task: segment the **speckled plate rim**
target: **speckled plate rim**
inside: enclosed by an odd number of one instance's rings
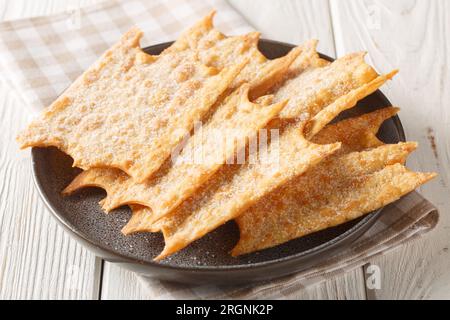
[[[108,261],[113,262],[136,264],[140,267],[148,267],[152,270],[171,271],[180,271],[189,273],[196,272],[200,272],[215,275],[223,275],[228,271],[243,271],[263,269],[294,263],[297,261],[301,263],[303,259],[312,259],[320,257],[324,253],[330,254],[334,252],[344,244],[351,240],[355,240],[365,233],[368,229],[374,225],[382,213],[383,208],[368,214],[361,219],[357,224],[333,239],[311,249],[289,256],[270,261],[253,263],[247,265],[225,266],[177,266],[139,260],[129,256],[118,253],[91,240],[86,237],[73,226],[58,211],[53,205],[44,192],[41,183],[37,178],[36,169],[38,171],[34,156],[35,147],[31,150],[32,155],[31,163],[33,174],[33,180],[43,201],[52,214],[60,225],[79,241],[84,244],[102,258]],[[405,133],[401,122],[398,116],[394,116],[392,119],[397,131],[400,141],[406,141]],[[174,42],[167,42],[143,48],[144,51],[150,51],[156,48],[163,49]],[[282,42],[271,40],[261,39],[261,41],[275,45],[293,48],[294,45]],[[386,96],[379,90],[376,91],[380,98],[385,101],[386,105],[391,105]],[[303,270],[301,265],[294,270],[276,275],[278,277]],[[320,54],[321,57],[332,62],[334,59],[324,54]]]

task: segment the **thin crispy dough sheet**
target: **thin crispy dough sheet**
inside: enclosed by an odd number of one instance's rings
[[[247,208],[263,196],[287,181],[302,173],[320,161],[320,159],[316,162],[311,160],[309,164],[304,165],[303,170],[279,180],[272,177],[270,173],[271,169],[258,165],[239,168],[229,166],[218,172],[199,193],[187,201],[161,221],[157,221],[156,226],[150,225],[156,220],[150,215],[142,225],[142,230],[155,230],[161,227],[166,240],[166,247],[157,260],[161,259],[183,248],[193,241],[222,224],[238,216]],[[362,84],[354,89],[349,86],[342,90],[334,91],[331,96],[337,99],[333,101],[327,93],[325,100],[320,94],[315,99],[311,98],[304,100],[297,110],[300,117],[295,119],[293,124],[289,125],[289,130],[282,130],[279,142],[279,148],[286,150],[286,154],[280,153],[280,159],[295,155],[289,153],[296,152],[303,153],[290,147],[292,136],[284,139],[284,135],[299,129],[311,119],[328,105],[337,113],[354,106],[355,96],[363,98],[373,92],[377,87],[382,85],[389,77],[385,77],[380,82],[373,69],[364,63],[362,53],[344,57],[328,65],[309,68],[292,79],[288,79],[275,93],[275,99],[280,91],[285,95],[284,86],[292,86],[293,80],[300,79],[306,74],[307,79],[320,86],[325,85],[325,89],[329,85],[320,78],[325,74],[332,79],[346,79],[350,78],[341,74],[345,74],[359,78]],[[307,92],[310,87],[309,82],[298,81],[298,85],[304,85]],[[253,177],[256,171],[261,175],[261,182]],[[326,72],[314,73],[316,69],[327,69]],[[280,124],[276,121],[274,125],[269,123],[269,127],[276,127]],[[214,195],[215,192],[222,202],[217,202]],[[259,188],[260,192],[253,192],[251,188]],[[301,95],[302,91],[297,88],[296,94]],[[355,63],[358,67],[363,65],[368,67],[354,68]],[[310,73],[315,74],[317,78],[311,78]],[[138,231],[133,220],[133,229]],[[365,85],[374,81],[376,85]],[[264,181],[264,171],[268,178]],[[351,73],[347,70],[359,70]],[[131,229],[126,227],[125,233]],[[347,100],[345,96],[352,97]],[[345,97],[339,96],[340,92]],[[326,125],[322,120],[321,125]],[[238,195],[233,194],[237,190]],[[324,90],[317,90],[324,93]],[[338,101],[345,101],[345,104]]]
[[[212,116],[209,122],[198,130],[192,138],[188,140],[178,157],[171,159],[151,178],[142,183],[137,183],[120,170],[105,169],[97,168],[82,172],[62,193],[69,194],[81,188],[88,186],[98,186],[104,188],[107,192],[107,196],[102,202],[103,209],[109,211],[124,204],[133,203],[151,207],[153,219],[158,219],[172,210],[182,201],[187,198],[206,180],[219,169],[222,164],[230,157],[234,155],[240,144],[245,144],[245,140],[252,137],[259,129],[264,127],[285,105],[287,101],[269,105],[273,97],[267,96],[258,99],[259,103],[251,103],[248,98],[250,85],[243,85],[225,101]]]
[[[343,121],[335,125],[329,126],[320,132],[313,140],[318,143],[329,143],[342,140],[343,146],[339,153],[330,157],[303,175],[282,186],[250,208],[236,220],[240,230],[240,240],[232,252],[233,256],[240,255],[272,247],[299,237],[347,222],[386,205],[396,200],[403,195],[413,190],[433,177],[435,175],[410,172],[400,164],[405,162],[407,156],[417,147],[417,143],[402,143],[395,145],[384,145],[377,139],[375,134],[383,121],[393,115],[399,109],[388,108],[373,113]],[[367,151],[361,151],[369,148],[375,148]]]
[[[223,157],[212,166],[188,166],[182,167],[178,166],[171,168],[167,166],[158,172],[155,178],[140,184],[135,184],[119,171],[103,169],[94,169],[84,172],[66,188],[65,193],[69,194],[78,189],[92,185],[99,186],[108,190],[108,196],[102,203],[104,210],[109,211],[121,205],[134,203],[149,206],[153,212],[142,225],[143,230],[149,230],[151,223],[169,213],[184,200],[195,192],[200,185],[208,180],[219,168],[219,163],[223,163],[230,157],[230,153],[225,152]],[[341,78],[340,74],[346,72],[347,65],[358,65],[362,64],[366,67],[359,67],[365,72],[358,72],[368,79],[372,79],[373,70],[364,63],[361,55],[351,55],[338,60],[332,64],[326,64],[316,60],[317,56],[314,48],[307,44],[293,66],[289,71],[284,85],[290,88],[304,73],[309,73],[306,78],[311,80],[310,73],[319,68],[327,68],[327,72],[321,73],[315,73],[317,83],[322,83],[320,78],[325,73],[329,75],[333,78]],[[307,136],[311,137],[316,131],[332,119],[332,115],[337,115],[341,112],[354,106],[358,100],[372,93],[393,76],[395,72],[388,75],[376,77],[368,83],[348,92],[325,108],[322,107],[330,100],[324,100],[320,97],[315,100],[307,100],[302,108],[308,112],[323,109],[313,120],[315,125],[309,127],[315,132],[307,132]],[[213,121],[217,115],[213,115],[210,127],[217,128],[223,122],[223,118],[218,115],[218,121]],[[192,153],[193,145],[191,140],[186,149],[182,151],[182,158]],[[283,86],[278,89],[282,96],[287,96]],[[276,127],[279,125],[271,123],[268,127]],[[294,94],[301,94],[296,91],[289,90]],[[277,93],[275,93],[275,100],[279,100]],[[210,146],[203,149],[210,150]],[[297,95],[292,98],[297,100]],[[230,122],[230,127],[234,126]],[[186,173],[191,170],[191,174]]]
[[[300,74],[288,79],[279,86],[274,89],[275,101],[289,98],[289,103],[280,114],[280,118],[285,119],[295,118],[308,119],[315,117],[316,124],[313,131],[316,133],[341,112],[350,106],[354,106],[357,101],[376,90],[388,80],[392,78],[397,72],[396,70],[384,76],[379,76],[372,67],[365,63],[364,59],[365,53],[353,53],[345,56],[336,60],[330,64],[316,62]]]
[[[432,173],[416,173],[410,171],[400,164],[390,165],[372,173],[371,161],[379,149],[359,154],[354,153],[344,156],[335,162],[320,167],[321,171],[314,170],[315,177],[308,176],[309,180],[302,179],[288,189],[281,190],[283,197],[276,196],[268,197],[250,209],[237,219],[240,232],[240,239],[237,245],[232,251],[232,255],[236,256],[272,247],[296,238],[300,237],[350,221],[395,201],[436,176]],[[348,169],[353,175],[345,175],[346,172],[336,168]],[[329,173],[342,173],[331,179]],[[391,146],[384,146],[378,148],[387,148]],[[358,170],[354,172],[354,165]]]
[[[161,231],[159,226],[159,222],[153,223],[155,222],[146,223],[147,220],[151,219],[152,212],[151,209],[145,206],[137,205],[129,205],[132,214],[130,219],[127,223],[122,229],[121,232],[125,235],[129,235],[140,232],[157,232]]]
[[[327,126],[318,133],[312,140],[314,143],[321,144],[326,144],[340,141],[342,145],[341,149],[333,156],[335,157],[341,154],[358,151],[363,151],[369,148],[376,148],[385,144],[379,140],[376,135],[383,122],[397,114],[400,108],[395,107],[389,107],[355,117],[343,120]]]
[[[102,201],[103,210],[109,211],[124,204],[134,203],[149,206],[153,211],[152,219],[158,219],[171,211],[180,203],[187,198],[203,183],[216,172],[225,161],[233,155],[235,148],[227,148],[219,157],[215,157],[213,163],[204,160],[201,165],[173,165],[167,162],[161,168],[152,178],[140,183],[136,183],[119,170],[100,168],[96,168],[85,171],[78,177],[65,189],[64,193],[69,194],[80,188],[93,185],[102,187],[108,190],[107,198]],[[203,136],[212,137],[215,130],[224,132],[228,129],[239,131],[236,140],[242,140],[242,137],[250,136],[263,126],[285,105],[286,101],[281,101],[269,108],[262,108],[252,104],[247,100],[247,95],[254,96],[262,92],[262,88],[268,88],[267,83],[276,83],[281,75],[294,72],[298,74],[308,66],[312,60],[318,59],[316,49],[317,41],[310,41],[293,50],[285,57],[271,61],[266,59],[254,58],[245,66],[246,73],[242,72],[238,77],[250,83],[241,88],[247,88],[248,93],[241,93],[239,112],[232,114],[239,100],[236,91],[233,99],[227,99],[219,103],[203,131]],[[257,41],[251,42],[251,46],[247,48],[246,36],[227,38],[223,36],[215,37],[217,48],[212,47],[211,40],[208,34],[220,34],[217,30],[212,28],[211,16],[208,16],[205,28],[203,23],[189,31],[181,39],[197,33],[201,29],[205,39],[200,44],[190,46],[195,50],[205,46],[205,42],[209,43],[210,50],[220,54],[220,61],[233,58],[226,63],[214,67],[224,67],[236,59],[233,55],[242,55],[243,43],[251,57],[261,55],[257,48]],[[185,158],[194,153],[194,141],[203,146],[203,153],[213,152],[218,153],[214,150],[218,142],[212,140],[199,142],[195,134],[181,152],[180,158]],[[180,50],[179,40],[174,46],[164,53]],[[266,71],[262,74],[251,72],[247,69],[260,69],[261,66]],[[272,99],[274,97],[261,97],[260,101]],[[295,58],[295,68],[290,67]],[[204,157],[211,157],[208,153]]]
[[[320,144],[326,144],[330,141],[338,141],[342,142],[342,147],[336,153],[347,153],[351,151],[360,151],[369,148],[377,147],[384,144],[375,136],[380,126],[384,121],[397,113],[399,108],[385,108],[375,112],[341,121],[339,123],[327,126],[314,137],[314,142]],[[125,234],[130,234],[138,232],[156,232],[160,231],[159,223],[152,223],[153,219],[151,210],[144,206],[135,206],[131,205],[132,212],[132,216],[128,223],[121,231]]]
[[[116,167],[126,172],[138,181],[143,181],[158,169],[183,137],[184,133],[191,130],[195,121],[203,116],[232,83],[247,62],[246,58],[238,60],[234,66],[218,72],[216,68],[206,66],[199,61],[195,51],[174,52],[158,56],[151,56],[144,53],[138,45],[143,32],[135,28],[127,32],[118,43],[109,50],[92,66],[36,120],[23,132],[17,137],[23,148],[38,146],[55,146],[74,158],[74,165],[84,169],[95,167]]]
[[[339,115],[342,111],[350,108],[356,105],[359,101],[373,93],[381,87],[385,83],[393,78],[398,71],[394,70],[388,74],[379,76],[370,82],[358,88],[351,91],[346,95],[339,98],[326,108],[317,113],[307,124],[305,131],[309,139],[313,138],[318,133],[330,122]]]
[[[307,141],[302,135],[302,129],[295,124],[285,129],[279,137],[277,144],[273,140],[267,148],[267,153],[261,155],[258,164],[252,164],[248,161],[243,165],[224,165],[209,182],[201,187],[198,192],[184,202],[171,213],[157,222],[163,232],[166,244],[164,250],[155,260],[160,260],[185,247],[192,242],[226,222],[235,218],[255,202],[275,188],[283,184],[294,177],[300,175],[340,148],[340,143],[325,145],[317,145]]]
[[[265,94],[269,90],[276,85],[286,76],[286,72],[295,68],[299,71],[305,60],[318,59],[318,55],[316,51],[317,40],[310,40],[303,45],[295,48],[286,56],[273,60],[269,60],[258,50],[258,43],[261,33],[253,32],[245,35],[228,37],[215,28],[213,22],[215,11],[213,11],[198,22],[194,26],[183,33],[172,46],[165,50],[163,53],[177,52],[189,50],[194,50],[199,52],[199,58],[205,65],[216,68],[221,69],[235,64],[237,60],[247,57],[249,61],[240,74],[234,81],[232,87],[237,88],[244,82],[251,83],[250,99],[252,100]],[[290,67],[296,56],[298,58],[294,65],[298,67]],[[284,67],[280,68],[280,61],[285,61]],[[302,53],[302,58],[298,56]]]

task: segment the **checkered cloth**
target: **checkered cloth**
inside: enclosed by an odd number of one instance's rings
[[[127,30],[133,25],[137,25],[145,31],[143,46],[174,40],[182,30],[189,26],[214,8],[219,12],[216,21],[218,28],[228,34],[241,34],[252,30],[251,26],[223,0],[185,0],[121,1],[117,0],[52,16],[26,19],[0,23],[0,64],[3,71],[0,76],[18,92],[31,110],[37,111],[48,105],[73,81],[105,50],[109,47]],[[313,268],[285,278],[256,285],[240,287],[210,286],[187,286],[139,277],[141,283],[149,291],[147,296],[156,299],[198,298],[202,299],[223,298],[295,298],[298,291],[306,286],[320,282],[346,271],[365,265],[375,257],[393,250],[406,242],[418,237],[431,230],[436,226],[439,216],[436,208],[417,193],[413,192],[399,201],[385,208],[380,219],[364,236],[337,255],[321,262]]]
[[[7,80],[21,96],[27,105],[38,112],[48,105],[105,51],[115,43],[127,30],[136,25],[146,32],[141,43],[143,47],[176,39],[181,31],[191,26],[198,20],[214,9],[219,12],[215,20],[218,28],[229,34],[242,34],[253,30],[244,19],[223,0],[165,0],[142,1],[134,0],[124,1],[115,0],[84,8],[77,8],[61,14],[47,17],[40,17],[0,23],[0,64],[2,72],[0,76]]]

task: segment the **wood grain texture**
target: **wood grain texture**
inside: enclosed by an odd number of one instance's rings
[[[441,214],[441,220],[437,229],[422,239],[407,245],[393,253],[371,262],[381,267],[382,279],[381,290],[375,291],[375,297],[380,299],[435,298],[450,298],[450,276],[448,272],[450,265],[450,258],[448,251],[450,240],[450,218],[448,214],[450,207],[449,171],[450,167],[450,112],[448,106],[450,99],[449,39],[450,29],[450,2],[443,0],[429,1],[425,0],[411,1],[404,0],[396,1],[339,1],[331,0],[331,8],[338,55],[357,50],[368,50],[370,60],[381,71],[399,68],[401,73],[383,89],[392,102],[402,109],[400,114],[408,139],[418,141],[420,146],[409,162],[409,166],[419,171],[437,171],[440,178],[422,188],[421,193],[439,207]]]
[[[318,284],[299,291],[292,294],[291,299],[306,300],[366,300],[366,293],[364,284],[365,282],[362,268],[358,268],[350,272],[338,276],[323,283]]]
[[[15,136],[19,127],[24,126],[27,119],[27,111],[20,102],[9,91],[3,84],[0,88],[1,103],[0,112],[0,129],[2,133],[0,141],[0,257],[0,299],[91,299],[97,297],[99,270],[96,266],[96,257],[74,241],[59,227],[41,200],[32,180],[29,151],[20,152],[15,142]]]
[[[335,52],[332,27],[328,0],[285,0],[281,1],[265,0],[252,1],[250,0],[227,0],[256,30],[261,32],[264,38],[296,44],[302,43],[309,39],[316,39],[320,40],[318,48],[319,51],[330,56],[334,56]]]
[[[303,300],[315,300],[319,299],[340,300],[363,300],[367,298],[363,284],[364,278],[361,267],[351,272],[339,276],[326,282],[311,286],[306,289],[289,292],[290,299]],[[101,297],[102,299],[117,300],[127,300],[131,299],[138,300],[147,300],[152,299],[148,291],[144,290],[135,274],[124,269],[115,264],[105,262],[103,277],[111,280],[103,282]]]
[[[99,260],[95,256],[69,237],[57,224],[40,199],[32,180],[29,151],[19,151],[15,139],[17,133],[30,119],[29,113],[20,99],[10,89],[6,83],[0,83],[0,154],[0,299],[94,299],[98,297],[100,275]],[[0,19],[5,20],[26,16],[46,14],[65,9],[60,1],[0,1]],[[64,5],[71,5],[67,1]],[[72,1],[75,6],[77,1]]]
[[[150,293],[145,290],[140,284],[136,274],[125,269],[114,263],[105,262],[103,272],[103,281],[101,295],[101,300],[151,300],[153,297],[149,295]]]

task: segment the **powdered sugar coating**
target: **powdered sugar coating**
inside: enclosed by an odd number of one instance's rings
[[[22,147],[39,146],[56,146],[74,158],[74,165],[84,169],[95,167],[114,167],[125,171],[138,181],[143,181],[158,169],[173,149],[181,140],[184,134],[192,129],[194,122],[202,117],[229,86],[245,64],[241,60],[233,67],[220,70],[206,66],[199,61],[194,51],[175,52],[157,56],[149,56],[140,49],[139,43],[142,33],[137,29],[132,29],[93,66],[88,69],[72,86],[18,137]]]
[[[231,253],[236,256],[272,247],[296,238],[350,221],[390,203],[432,178],[435,174],[426,174],[410,172],[402,166],[409,154],[417,147],[416,143],[402,143],[395,145],[384,145],[377,139],[375,134],[383,121],[396,113],[397,109],[387,108],[369,114],[343,121],[335,125],[329,126],[320,132],[313,141],[320,143],[331,143],[340,140],[343,144],[341,150],[304,174],[277,189],[257,203],[236,219],[240,230],[240,240]]]
[[[177,158],[185,160],[175,162],[171,159],[165,163],[155,176],[141,183],[137,183],[121,171],[107,168],[95,168],[83,172],[63,191],[67,194],[71,193],[78,189],[88,186],[99,186],[107,190],[108,196],[102,202],[103,208],[108,211],[122,205],[131,203],[145,205],[152,209],[151,219],[155,220],[170,212],[185,199],[194,193],[199,186],[220,168],[230,156],[234,155],[239,145],[235,143],[231,144],[226,141],[232,138],[225,133],[233,134],[233,138],[236,142],[243,141],[253,136],[258,130],[266,125],[284,106],[286,102],[277,103],[270,105],[272,97],[264,97],[259,104],[248,101],[249,85],[244,85],[226,99],[199,132],[189,139]],[[197,163],[193,160],[198,156],[202,156],[201,161]],[[219,145],[223,145],[223,150],[215,152]]]
[[[163,232],[166,244],[164,250],[156,259],[161,259],[185,247],[190,243],[228,221],[233,219],[240,215],[243,211],[275,188],[283,184],[294,177],[300,175],[327,156],[339,149],[340,144],[323,145],[317,145],[309,142],[302,137],[302,128],[297,124],[287,127],[280,136],[278,145],[272,141],[268,148],[268,156],[275,154],[279,155],[278,162],[264,159],[256,164],[233,165],[223,166],[209,182],[205,185],[194,195],[183,203],[169,215],[161,219],[160,226]]]
[[[279,190],[284,197],[271,196],[266,198],[241,216],[237,220],[240,231],[240,239],[237,245],[232,251],[232,255],[236,256],[272,247],[296,238],[300,237],[350,221],[395,201],[436,176],[431,173],[418,173],[410,171],[400,164],[388,165],[378,171],[372,171],[371,161],[379,162],[381,160],[376,153],[386,146],[372,151],[344,156],[335,162],[320,166],[322,172],[318,174],[317,170],[313,170],[314,176],[308,175],[308,183],[304,185],[305,179],[299,179],[295,185],[289,184],[290,189]],[[353,175],[323,176],[326,171],[346,173],[343,169],[359,169]],[[318,185],[321,188],[309,188]],[[338,167],[342,170],[332,170]],[[358,156],[360,159],[351,159]]]
[[[301,117],[305,114],[310,115],[314,115],[321,111],[323,107],[328,105],[340,97],[359,87],[373,80],[377,77],[377,73],[368,65],[364,61],[364,53],[357,53],[347,55],[330,64],[322,65],[317,62],[300,74],[288,80],[280,87],[275,89],[274,93],[276,98],[282,100],[290,97],[290,102],[280,114],[280,118],[296,118]]]
[[[247,57],[249,61],[231,86],[249,82],[245,86],[247,93],[240,95],[240,102],[236,100],[236,92],[229,98],[218,102],[213,109],[217,110],[209,119],[203,131],[205,137],[212,138],[212,131],[223,131],[230,129],[238,132],[236,140],[251,136],[279,112],[286,102],[279,99],[278,103],[270,107],[266,103],[261,105],[251,104],[248,98],[258,97],[278,82],[285,76],[288,71],[292,72],[291,65],[295,59],[296,69],[307,64],[313,59],[317,58],[316,41],[311,41],[293,50],[286,56],[275,60],[267,60],[259,51],[257,47],[259,35],[255,33],[242,36],[226,37],[213,27],[211,14],[183,34],[173,45],[162,53],[169,54],[187,51],[198,51],[202,62],[213,68],[224,68]],[[86,186],[96,185],[108,190],[107,198],[102,201],[103,208],[108,211],[121,205],[133,203],[148,206],[153,210],[150,220],[157,219],[168,213],[189,196],[219,169],[221,165],[235,153],[235,147],[226,149],[213,163],[204,162],[200,165],[187,164],[183,166],[173,164],[167,161],[151,179],[138,183],[132,179],[127,179],[125,174],[118,170],[103,168],[95,168],[85,171],[66,188],[65,193],[69,193]],[[194,141],[198,140],[195,134],[181,152],[180,158],[200,153],[193,148]],[[213,150],[217,142],[203,139],[198,145],[202,145],[204,151]],[[260,101],[267,100],[267,97],[261,97]]]

